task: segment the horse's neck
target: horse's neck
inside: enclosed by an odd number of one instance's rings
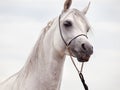
[[[61,79],[63,66],[65,57],[64,55],[60,55],[60,53],[58,53],[58,51],[54,48],[53,43],[53,38],[54,38],[52,34],[50,33],[53,31],[47,31],[46,36],[45,35],[44,40],[38,40],[26,64],[21,72],[23,78],[24,76],[25,78],[24,80],[29,83],[33,84],[34,82],[34,85],[39,85],[34,87],[41,88],[39,89],[41,90],[57,90],[57,87],[58,89],[61,81]],[[32,89],[36,90],[34,88]],[[50,89],[45,89],[48,88]]]

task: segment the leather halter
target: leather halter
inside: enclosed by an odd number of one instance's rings
[[[69,47],[69,45],[70,45],[72,41],[81,36],[86,36],[84,37],[88,38],[87,35],[83,34],[80,34],[76,36],[69,41],[69,43],[66,42],[63,36],[62,31],[60,24],[61,14],[59,17],[59,28],[61,37],[66,46],[66,47],[68,50],[70,57],[72,61],[72,62],[76,69],[80,78],[85,90],[88,90],[88,87],[84,79],[84,77],[82,73],[82,69],[83,69],[84,62],[82,62],[81,70],[78,69],[72,57],[71,51]]]
[[[69,43],[66,42],[63,36],[61,26],[60,20],[62,15],[60,15],[59,18],[59,28],[61,37],[66,46],[69,46],[70,45],[72,41],[81,36],[86,36],[84,37],[88,38],[87,35],[83,34],[80,34],[76,36],[69,41]]]

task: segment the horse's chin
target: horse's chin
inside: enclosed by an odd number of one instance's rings
[[[76,57],[79,62],[88,62],[90,57],[91,56],[85,55],[81,56],[78,56]]]

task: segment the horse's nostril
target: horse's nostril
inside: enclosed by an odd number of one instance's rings
[[[86,49],[84,42],[81,46],[82,46],[83,50],[87,50]]]
[[[87,54],[90,55],[93,53],[93,46],[89,45],[91,44],[82,43],[81,46],[82,51]]]

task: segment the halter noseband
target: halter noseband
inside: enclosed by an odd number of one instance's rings
[[[76,36],[69,41],[69,43],[66,42],[63,36],[61,27],[60,23],[61,15],[59,17],[59,28],[61,37],[66,46],[69,46],[70,45],[72,41],[81,36],[86,36],[84,37],[88,38],[87,35],[83,34],[80,34]]]

